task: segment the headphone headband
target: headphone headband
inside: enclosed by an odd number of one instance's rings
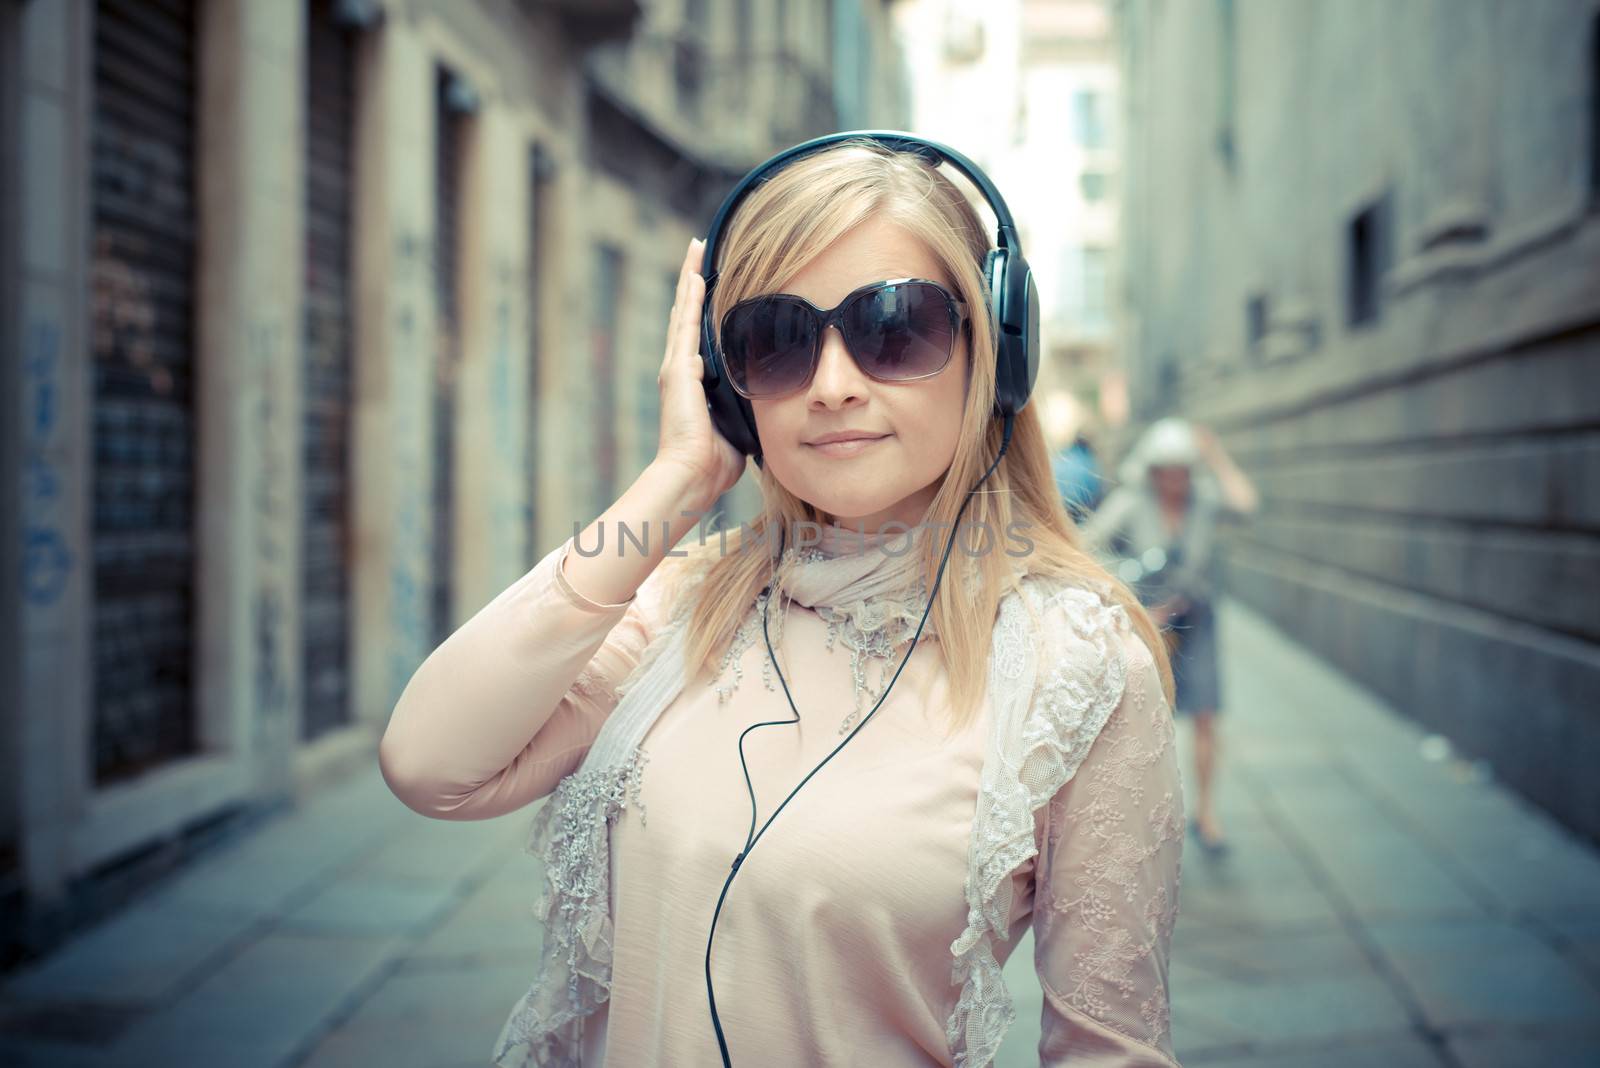
[[[995,215],[998,224],[997,247],[1020,251],[1020,245],[1012,215],[1001,194],[984,172],[965,155],[945,145],[901,131],[862,130],[825,135],[793,146],[772,157],[749,172],[726,197],[713,218],[707,234],[703,260],[708,289],[718,274],[715,256],[726,221],[746,197],[773,172],[799,158],[839,143],[866,139],[875,141],[894,150],[918,155],[935,166],[947,161],[980,190]]]

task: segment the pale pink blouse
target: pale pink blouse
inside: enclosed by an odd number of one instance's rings
[[[961,990],[952,981],[952,947],[969,918],[963,889],[985,745],[985,716],[949,742],[939,736],[948,698],[941,646],[925,636],[875,717],[785,807],[740,867],[717,922],[711,965],[719,1013],[735,1065],[952,1065],[946,1030]],[[995,946],[1002,965],[1025,927],[1034,928],[1036,972],[1045,992],[1040,1063],[1079,1067],[1176,1065],[1169,1029],[1168,952],[1176,913],[1184,815],[1171,718],[1151,656],[1137,637],[1125,636],[1126,690],[1073,777],[1036,816],[1037,855],[1011,873],[1010,942]],[[617,699],[617,689],[667,617],[663,564],[625,605],[600,606],[579,595],[558,571],[566,543],[547,556],[434,650],[404,689],[379,749],[383,776],[405,805],[432,818],[466,820],[495,817],[544,798],[578,763]],[[611,831],[611,897],[615,944],[611,998],[585,1023],[585,1066],[703,1066],[721,1062],[706,1000],[705,961],[708,929],[729,867],[751,828],[750,804],[738,756],[738,735],[752,723],[793,718],[780,685],[766,686],[760,631],[738,662],[739,687],[721,705],[709,679],[694,679],[647,733],[641,793]],[[826,627],[814,612],[794,605],[778,656],[802,722],[753,730],[743,745],[758,804],[756,827],[841,740],[839,724],[854,704],[848,649],[826,649]],[[1066,619],[1047,619],[1062,641],[1072,640]]]

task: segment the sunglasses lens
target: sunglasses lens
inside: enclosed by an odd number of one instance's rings
[[[957,321],[949,296],[937,286],[920,283],[904,283],[884,286],[864,294],[844,311],[844,332],[848,345],[865,373],[884,380],[907,380],[929,376],[943,369],[953,353]]]
[[[778,298],[759,298],[736,306],[725,316],[722,331],[722,352],[732,382],[744,396],[755,397],[787,393],[801,386],[810,375],[816,327],[815,318],[807,307],[797,301]]]

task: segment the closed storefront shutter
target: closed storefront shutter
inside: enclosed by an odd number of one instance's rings
[[[459,197],[459,165],[463,120],[451,97],[453,75],[443,68],[438,68],[436,80],[436,155],[435,274],[438,342],[435,370],[433,462],[433,553],[432,616],[434,645],[444,640],[451,628],[454,490],[455,386],[460,357],[460,318],[458,272]]]
[[[303,559],[303,738],[308,741],[349,722],[349,592],[352,569],[350,422],[352,370],[352,177],[353,173],[355,32],[335,20],[332,0],[311,0],[307,27],[304,344],[305,364]]]
[[[554,166],[547,149],[535,143],[529,151],[529,260],[527,297],[529,312],[529,356],[527,410],[524,444],[524,474],[528,505],[525,515],[524,567],[529,569],[544,554],[538,539],[540,499],[540,459],[539,442],[542,413],[540,393],[544,351],[541,343],[545,252],[549,242],[551,188]]]
[[[622,297],[623,253],[611,244],[601,244],[596,248],[594,317],[591,328],[591,373],[593,377],[593,420],[595,485],[592,509],[597,515],[609,507],[615,496],[618,466],[616,441],[618,352]]]
[[[95,7],[92,144],[92,460],[94,775],[97,785],[130,777],[196,749],[197,735],[192,696],[196,398],[194,336],[196,31],[193,0],[100,0]]]

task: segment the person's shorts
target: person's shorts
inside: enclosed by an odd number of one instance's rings
[[[1176,696],[1175,714],[1185,715],[1197,712],[1216,712],[1220,710],[1220,684],[1217,649],[1217,629],[1214,611],[1209,603],[1193,607],[1175,625],[1180,636],[1177,650],[1172,659]]]

